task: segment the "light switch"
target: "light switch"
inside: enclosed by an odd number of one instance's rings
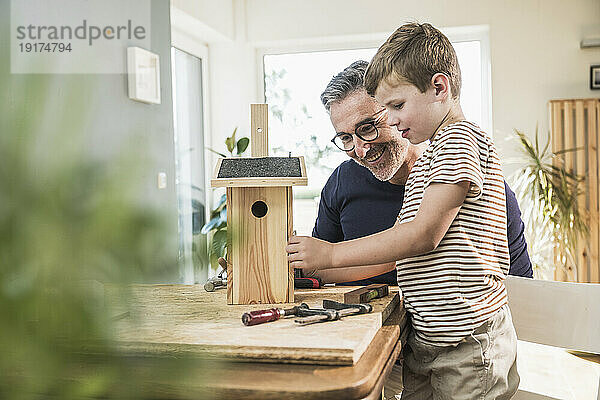
[[[167,186],[167,174],[164,172],[159,172],[157,178],[157,185],[158,189],[165,189]]]

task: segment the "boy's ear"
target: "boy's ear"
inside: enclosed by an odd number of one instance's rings
[[[432,76],[431,80],[433,88],[435,89],[435,93],[436,97],[440,97],[445,98],[450,94],[450,85],[448,76],[442,73],[437,73]]]

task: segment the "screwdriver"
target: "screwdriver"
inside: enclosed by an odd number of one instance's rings
[[[247,312],[242,315],[242,320],[243,324],[247,326],[251,326],[268,322],[275,321],[287,315],[296,315],[303,309],[308,309],[308,306],[305,302],[300,305],[288,309],[274,308],[262,310]]]

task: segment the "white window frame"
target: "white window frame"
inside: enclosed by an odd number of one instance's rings
[[[378,47],[386,40],[390,33],[376,33],[365,35],[355,35],[322,39],[322,38],[269,43],[256,48],[256,57],[258,77],[257,82],[257,91],[262,102],[265,102],[264,71],[264,56],[295,53],[344,50],[352,50]],[[481,54],[481,79],[482,83],[481,98],[482,116],[481,127],[493,137],[491,67],[491,56],[489,34],[489,27],[485,25],[477,25],[475,26],[453,27],[441,29],[451,42],[479,41]]]
[[[476,26],[470,26],[442,29],[452,43],[472,41],[480,41],[481,73],[482,90],[481,93],[481,107],[482,113],[481,128],[493,138],[493,119],[492,96],[491,58],[490,42],[489,35],[489,27],[486,25],[480,25]]]

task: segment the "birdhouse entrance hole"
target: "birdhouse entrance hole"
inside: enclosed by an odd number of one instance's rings
[[[254,202],[251,208],[251,211],[254,216],[258,218],[262,218],[263,217],[267,214],[268,208],[266,203],[262,201],[258,201]]]

